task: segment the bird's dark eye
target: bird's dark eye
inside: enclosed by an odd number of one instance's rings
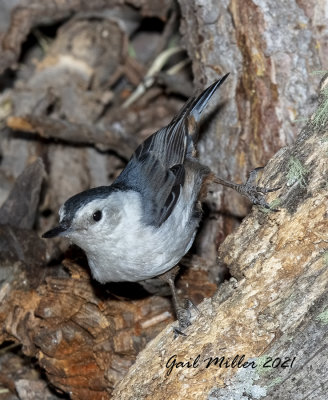
[[[102,212],[99,210],[98,210],[94,212],[93,215],[93,220],[97,222],[101,220],[102,216]]]

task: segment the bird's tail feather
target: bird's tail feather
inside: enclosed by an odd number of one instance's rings
[[[229,72],[222,77],[218,80],[213,83],[198,96],[196,97],[191,97],[180,111],[175,117],[172,122],[173,123],[181,118],[186,117],[193,116],[197,123],[200,119],[201,113],[202,113],[210,99],[215,92],[223,83],[228,76]]]

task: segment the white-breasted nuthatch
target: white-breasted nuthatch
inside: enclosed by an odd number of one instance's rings
[[[251,185],[254,181],[254,173],[245,185],[240,185],[215,177],[208,167],[202,165],[196,157],[193,139],[202,112],[215,91],[227,78],[228,73],[210,86],[196,98],[191,98],[169,125],[159,130],[148,138],[138,147],[125,168],[111,186],[103,186],[84,191],[69,198],[59,210],[60,225],[43,234],[44,239],[59,236],[67,237],[85,251],[93,278],[102,283],[125,281],[135,282],[155,277],[170,271],[189,250],[194,240],[201,216],[200,200],[205,196],[207,183],[212,180],[231,187],[250,198],[253,203],[269,207],[263,198],[262,194],[276,189],[259,188]],[[181,329],[187,324],[179,321]],[[169,282],[173,292],[173,284]]]

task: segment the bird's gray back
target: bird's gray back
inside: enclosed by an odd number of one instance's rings
[[[177,202],[185,183],[186,169],[185,159],[193,159],[193,152],[194,146],[191,134],[197,129],[201,113],[217,88],[225,81],[226,75],[203,91],[198,97],[191,98],[169,124],[152,135],[141,144],[134,153],[126,167],[115,181],[113,186],[137,191],[142,195],[143,219],[144,223],[158,227],[165,222],[172,212]]]

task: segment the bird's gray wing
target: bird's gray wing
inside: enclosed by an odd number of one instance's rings
[[[133,156],[121,174],[116,180],[113,185],[118,187],[122,190],[134,190],[140,193],[141,197],[143,213],[143,221],[147,224],[155,226],[159,226],[169,217],[178,199],[184,183],[185,174],[185,170],[182,163],[176,164],[171,167],[165,167],[162,161],[157,155],[152,152],[144,152],[139,158]],[[183,153],[181,156],[183,163]]]
[[[138,147],[125,168],[116,180],[113,185],[123,190],[134,190],[140,193],[142,201],[143,215],[144,222],[150,225],[159,226],[170,216],[178,199],[185,181],[185,172],[184,163],[186,155],[190,153],[193,147],[190,130],[195,128],[206,105],[217,88],[221,85],[228,75],[226,75],[206,89],[196,98],[191,98],[174,118],[169,125],[161,129],[149,137]]]

